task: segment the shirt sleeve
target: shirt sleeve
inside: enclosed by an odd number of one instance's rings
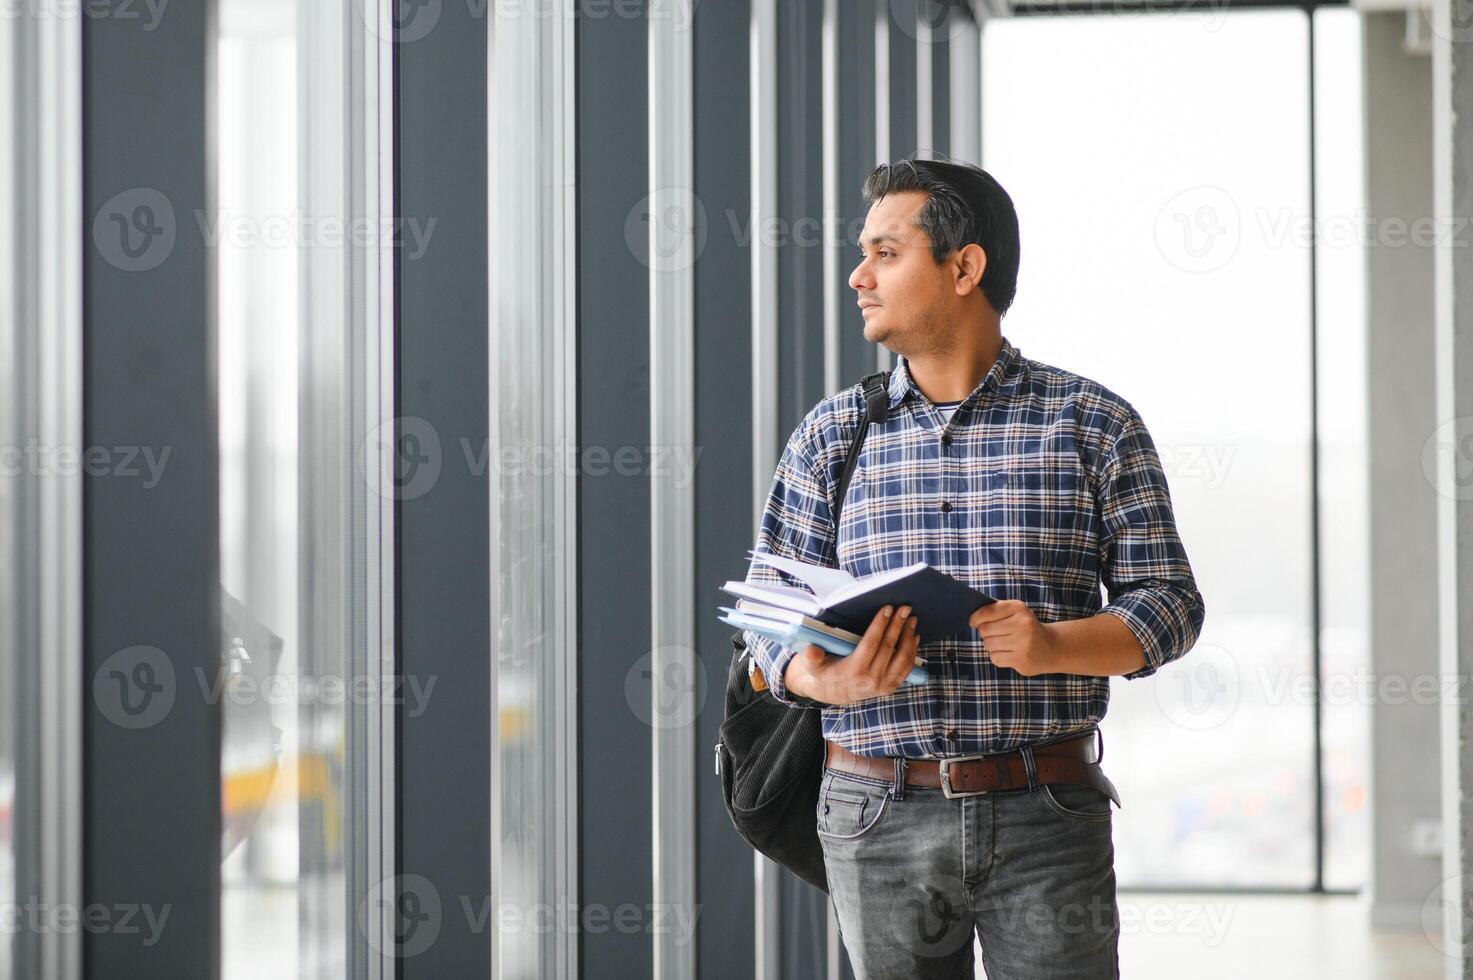
[[[829,567],[835,567],[835,534],[827,485],[806,446],[807,419],[791,437],[780,458],[760,523],[755,550]],[[774,699],[793,706],[814,706],[822,703],[788,692],[784,682],[784,673],[797,651],[750,631],[744,631],[746,644],[762,671]],[[753,561],[746,577],[746,582],[803,586],[797,579],[767,564]]]
[[[1120,618],[1140,642],[1145,656],[1144,666],[1124,675],[1128,680],[1148,676],[1190,650],[1199,636],[1205,616],[1204,602],[1177,530],[1166,478],[1155,445],[1138,414],[1132,410],[1128,421],[1104,457],[1097,499],[1104,529],[1100,544],[1102,576],[1109,602],[1101,611]]]

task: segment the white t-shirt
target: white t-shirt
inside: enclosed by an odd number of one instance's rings
[[[960,406],[960,401],[942,402],[933,403],[943,417],[948,423],[956,410]]]

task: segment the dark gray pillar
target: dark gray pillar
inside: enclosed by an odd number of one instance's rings
[[[401,961],[402,979],[490,975],[495,921],[477,919],[491,896],[491,701],[488,470],[467,459],[465,446],[480,454],[488,439],[487,176],[487,18],[464,4],[446,3],[433,29],[396,44],[397,77],[395,115],[398,214],[434,231],[423,254],[397,249],[398,348],[397,417],[428,426],[440,436],[440,474],[428,492],[407,496],[396,505],[399,595],[395,613],[399,672],[424,684],[435,678],[434,695],[417,715],[399,710],[397,873],[422,876],[433,885],[443,909],[437,939],[426,950]]]
[[[83,902],[117,911],[130,906],[166,918],[156,936],[151,929],[83,931],[83,968],[88,978],[218,977],[220,968],[220,713],[195,680],[197,669],[212,679],[219,661],[218,449],[213,330],[213,263],[193,216],[207,210],[209,3],[174,5],[146,31],[132,4],[105,2],[83,19],[83,441],[87,447],[140,447],[168,460],[156,485],[112,473],[83,478],[84,735]]]
[[[650,576],[650,478],[642,468],[608,466],[579,474],[579,600],[580,896],[582,906],[601,905],[612,913],[625,903],[643,908],[652,901],[651,784],[651,731],[626,693],[628,675],[648,652],[651,633]],[[578,241],[579,447],[606,449],[612,461],[620,446],[646,447],[650,432],[649,279],[643,224],[630,234],[625,225],[648,193],[647,24],[644,16],[612,16],[608,5],[595,4],[580,18],[577,51],[578,93]],[[649,933],[609,930],[581,933],[579,957],[585,980],[651,976],[653,947]],[[648,704],[648,682],[630,684]],[[621,11],[643,11],[643,4],[623,4]]]
[[[753,545],[747,520],[730,518],[750,513],[752,480],[750,286],[750,186],[748,2],[698,5],[695,18],[694,85],[695,192],[706,212],[707,236],[695,268],[695,447],[699,454],[695,474],[695,569],[696,651],[705,668],[707,695],[697,721],[697,900],[701,909],[697,937],[697,968],[699,977],[752,977],[756,968],[752,928],[755,897],[752,850],[736,833],[722,803],[719,780],[714,772],[713,750],[723,713],[724,680],[730,662],[729,627],[714,618],[715,605],[726,602],[719,585],[745,572],[744,554]]]

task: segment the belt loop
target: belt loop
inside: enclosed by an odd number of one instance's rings
[[[1020,749],[1024,764],[1028,782],[1028,790],[1033,791],[1040,787],[1036,774],[1036,765],[1034,757],[1033,746],[1025,743]]]
[[[894,759],[894,785],[892,791],[892,799],[899,801],[904,799],[906,757],[897,755]]]
[[[1095,732],[1097,739],[1098,748],[1095,763],[1098,764],[1102,763],[1104,747],[1103,732],[1099,727],[1095,727]]]

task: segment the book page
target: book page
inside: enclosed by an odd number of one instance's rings
[[[854,577],[840,569],[824,567],[763,552],[749,551],[754,560],[763,562],[788,573],[808,584],[823,605],[827,607],[830,597],[837,591],[855,583]]]
[[[840,603],[854,596],[861,595],[892,581],[898,581],[929,567],[924,561],[910,565],[869,575],[856,579],[852,578],[849,584],[841,588],[829,596],[826,605]]]

